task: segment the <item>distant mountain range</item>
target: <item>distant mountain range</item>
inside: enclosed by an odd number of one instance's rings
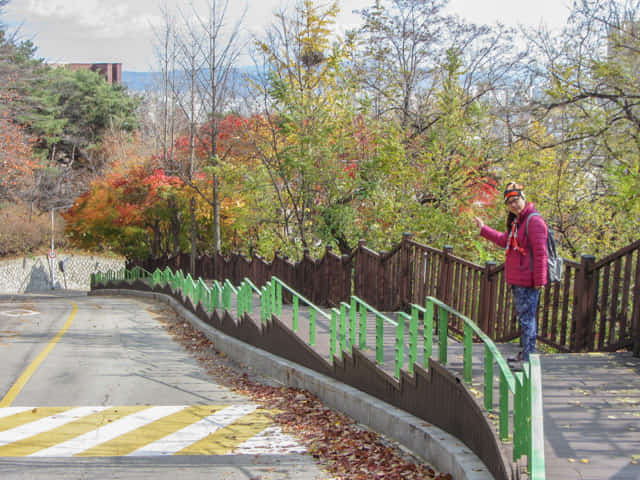
[[[122,71],[122,84],[126,86],[130,91],[139,92],[141,93],[152,88],[159,79],[160,73],[158,72],[144,72]],[[252,66],[243,66],[235,69],[237,79],[242,85],[245,75],[253,76],[256,72],[256,68]]]
[[[156,72],[140,72],[122,71],[122,84],[132,91],[139,92],[143,92],[149,89],[153,84],[154,80],[154,76],[159,74]]]

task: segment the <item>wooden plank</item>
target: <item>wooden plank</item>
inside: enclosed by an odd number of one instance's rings
[[[570,268],[565,268],[563,281],[562,284],[563,289],[562,302],[562,313],[560,319],[561,326],[560,339],[560,344],[566,346],[567,346],[567,332],[570,331],[569,327],[570,322],[569,311],[569,306],[571,287],[571,281],[572,277]]]
[[[640,342],[640,250],[636,255],[636,265],[634,277],[633,294],[633,309],[631,319],[631,329],[632,339],[636,342]]]
[[[551,285],[547,284],[542,293],[545,295],[543,297],[544,301],[541,308],[539,307],[536,312],[537,320],[537,330],[539,335],[545,338],[549,338],[548,333],[549,307],[550,301]]]
[[[460,299],[458,282],[459,278],[459,271],[458,264],[452,260],[449,266],[451,274],[450,282],[448,288],[449,292],[451,296],[451,300],[450,304],[456,311],[460,312]]]
[[[599,324],[597,348],[600,352],[604,348],[604,344],[607,322],[607,311],[610,276],[610,265],[607,263],[602,271],[602,288],[600,292]]]
[[[427,252],[421,249],[415,249],[418,253],[420,267],[418,273],[417,271],[419,286],[417,296],[415,299],[415,303],[424,306],[425,299],[428,294],[427,290],[429,278],[430,256]]]
[[[594,268],[598,269],[612,262],[618,258],[630,252],[640,249],[640,240],[639,240],[607,256],[600,260],[595,264]]]
[[[505,282],[501,280],[502,274],[494,276],[494,281],[498,290],[497,305],[497,315],[494,317],[490,317],[489,332],[489,336],[494,339],[503,338],[506,333],[504,320],[505,316],[505,312],[504,308],[505,304]]]
[[[587,351],[595,351],[596,345],[595,338],[596,340],[596,326],[598,321],[597,300],[601,291],[600,284],[601,270],[594,270],[592,272],[593,291],[588,293],[588,303],[593,306],[593,315],[590,319],[591,321],[587,324],[585,333],[586,339],[585,345]]]
[[[456,295],[458,298],[458,312],[464,312],[464,302],[465,298],[464,281],[464,267],[461,263],[456,263],[457,269]],[[462,320],[460,324],[462,330]]]
[[[414,265],[413,269],[414,275],[414,283],[412,293],[412,302],[419,305],[424,305],[425,291],[425,265],[426,255],[422,250],[415,247],[413,247],[414,255]]]
[[[557,342],[558,340],[558,328],[559,310],[561,285],[560,281],[552,285],[552,293],[551,316],[551,328],[550,337],[552,341]]]
[[[468,317],[472,319],[474,318],[473,313],[473,305],[472,301],[473,297],[473,290],[472,286],[473,278],[473,269],[466,269],[466,277],[464,286],[465,292],[464,310],[464,314]]]
[[[442,260],[442,255],[438,255],[432,254],[431,257],[432,260],[431,263],[430,280],[429,285],[429,296],[437,297],[437,291],[438,273],[441,268]]]
[[[472,274],[473,279],[472,284],[472,301],[473,301],[471,314],[471,318],[476,324],[480,324],[479,311],[480,313],[480,288],[479,286],[482,273],[479,271],[475,271],[469,270]]]
[[[614,262],[614,267],[612,279],[611,281],[612,285],[611,295],[609,303],[609,313],[608,317],[609,319],[608,346],[617,346],[618,342],[616,338],[618,314],[618,306],[619,302],[618,297],[621,279],[621,269],[622,257],[618,257]]]
[[[619,335],[621,342],[626,338],[631,337],[630,324],[631,326],[631,319],[629,318],[631,309],[629,307],[631,285],[632,267],[634,252],[629,252],[625,257],[625,264],[623,281],[621,306]]]

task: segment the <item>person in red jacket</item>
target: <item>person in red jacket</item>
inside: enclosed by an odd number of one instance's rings
[[[521,351],[515,359],[509,359],[513,368],[521,368],[521,361],[528,361],[530,354],[535,352],[535,348],[537,332],[536,315],[541,290],[547,282],[547,242],[548,230],[544,219],[539,215],[531,216],[528,225],[528,236],[526,230],[527,219],[535,210],[534,204],[526,201],[522,186],[514,182],[509,182],[505,188],[504,199],[508,212],[506,232],[499,232],[486,225],[479,217],[475,217],[476,224],[480,229],[480,235],[499,246],[505,249],[505,280],[512,288],[512,294],[521,331]]]

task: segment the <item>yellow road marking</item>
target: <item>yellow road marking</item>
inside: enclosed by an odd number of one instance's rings
[[[187,426],[197,422],[210,415],[225,408],[225,405],[206,406],[199,405],[189,407],[183,410],[167,416],[163,418],[120,436],[112,440],[108,441],[75,455],[79,457],[114,456],[124,456],[144,446],[154,442]]]
[[[220,429],[211,434],[206,437],[175,453],[175,455],[223,455],[228,453],[235,447],[241,444],[254,436],[273,424],[272,418],[263,411],[256,411],[242,417],[235,422]]]
[[[0,402],[0,407],[6,407],[10,406],[25,385],[42,362],[47,356],[59,340],[69,328],[77,312],[77,305],[73,302],[71,302],[73,306],[72,312],[62,328],[56,335],[27,368],[9,390],[5,396]]]
[[[75,407],[40,407],[9,416],[0,418],[0,431],[6,431],[23,425],[32,422],[70,410]]]
[[[278,450],[282,441],[276,437],[262,440],[257,436],[273,425],[272,416],[277,410],[258,409],[242,416],[242,407],[230,405],[155,406],[131,406],[89,407],[37,407],[17,413],[0,418],[0,458],[17,457],[97,457],[134,455],[138,456],[171,455],[218,455],[233,454],[238,447],[254,438],[261,446],[257,449],[282,454]],[[215,420],[225,412],[233,418]],[[287,449],[291,447],[292,440],[285,440]],[[233,423],[222,426],[234,418]]]
[[[148,406],[127,406],[123,407],[114,407],[89,415],[80,418],[69,423],[46,432],[40,433],[28,438],[0,447],[0,457],[7,456],[26,456],[61,443],[96,429],[102,426],[129,415],[148,408]]]

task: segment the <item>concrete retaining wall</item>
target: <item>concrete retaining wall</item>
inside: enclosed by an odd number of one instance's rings
[[[0,293],[25,293],[43,291],[54,289],[83,290],[90,290],[90,273],[121,270],[125,265],[125,260],[116,258],[93,255],[77,255],[60,252],[53,261],[45,255],[39,256],[32,256],[7,260],[0,260]]]

